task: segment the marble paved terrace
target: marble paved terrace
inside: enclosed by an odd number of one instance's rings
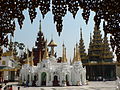
[[[110,81],[102,82],[104,81],[97,82],[99,81],[96,81],[92,82],[88,82],[88,85],[82,86],[74,86],[60,87],[25,87],[21,86],[20,89],[21,90],[120,90],[118,89],[117,89],[117,85],[116,81]],[[13,85],[13,90],[18,90],[18,85],[17,87],[16,83],[8,83]]]

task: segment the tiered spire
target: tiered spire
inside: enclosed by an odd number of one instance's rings
[[[99,33],[101,32],[97,26],[95,26],[94,30],[93,41],[90,34],[90,43],[88,51],[88,56],[90,61],[95,61],[100,62],[104,61],[105,62],[112,62],[113,61],[112,58],[113,60],[113,55],[111,51],[110,50],[109,44],[107,38],[108,37],[104,37],[104,39],[102,39],[102,35]]]
[[[97,26],[95,24],[94,32],[93,39],[94,40],[90,41],[89,56],[89,60],[91,61],[95,61],[100,62],[102,61],[102,56],[101,58],[103,48],[102,39],[103,41],[102,37],[101,33],[100,35],[101,32]]]
[[[84,64],[87,60],[87,54],[85,52],[85,47],[84,42],[82,36],[82,27],[80,30],[80,37],[79,50],[81,57],[82,64],[83,62]]]
[[[109,43],[108,42],[108,38],[106,37],[104,37],[103,42],[103,51],[102,55],[103,61],[108,62],[112,62],[113,60],[113,54],[110,50]]]
[[[91,58],[92,54],[92,34],[90,32],[90,40],[88,52],[88,57]]]
[[[41,20],[40,21],[39,30],[36,43],[35,44],[36,48],[34,48],[34,64],[37,65],[37,63],[41,62],[41,61],[43,58],[43,56],[45,48],[45,41],[43,33],[42,33]]]
[[[74,63],[76,59],[75,48],[74,46],[74,54],[72,64]]]
[[[78,44],[76,44],[76,57],[75,61],[81,61],[80,54],[78,46]]]

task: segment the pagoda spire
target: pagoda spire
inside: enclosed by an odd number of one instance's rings
[[[82,63],[86,63],[87,57],[87,53],[86,55],[84,42],[82,35],[82,28],[80,28],[80,36],[79,49],[81,59]]]
[[[47,47],[47,41],[46,39],[45,46],[45,51],[43,56],[43,60],[47,60],[49,57]]]
[[[67,61],[66,51],[66,47],[65,49],[65,57],[67,63]]]
[[[98,29],[100,28],[96,26],[98,25],[95,25],[94,30],[93,34],[94,32],[92,41],[90,41],[90,46],[88,47],[90,47],[88,51],[90,51],[88,53],[90,54],[88,56],[90,61],[92,61],[101,62],[102,60],[102,56],[101,58],[102,54],[103,46],[103,42],[101,41],[103,41],[101,33],[102,32]],[[90,37],[90,39],[91,39],[91,38]]]
[[[39,31],[37,35],[37,39],[35,43],[35,47],[36,46],[33,51],[34,51],[34,60],[33,58],[34,62],[34,65],[38,65],[36,64],[39,63],[42,61],[44,53],[45,47],[45,42],[44,35],[42,31],[41,24],[41,19],[40,22],[38,23],[40,23],[39,27]]]
[[[40,19],[40,24],[39,28],[40,32],[42,31],[41,26],[41,21]]]
[[[80,28],[80,34],[82,40],[82,28]]]
[[[35,65],[34,64],[33,59],[33,49],[32,47],[31,58],[31,66]]]
[[[74,63],[76,59],[75,48],[74,46],[74,54],[72,64]]]
[[[90,44],[92,41],[92,34],[90,32]]]
[[[80,55],[78,47],[78,44],[76,42],[76,60],[74,61],[81,61]]]
[[[110,49],[107,36],[105,36],[103,40],[103,48],[102,57],[104,62],[112,62],[113,60],[113,54],[110,50]]]
[[[90,32],[90,40],[88,52],[88,56],[90,59],[91,55],[92,51],[91,53],[92,45],[92,34]]]
[[[62,59],[63,64],[64,63],[67,62],[65,56],[65,46],[63,42],[63,46],[62,44],[63,48]]]

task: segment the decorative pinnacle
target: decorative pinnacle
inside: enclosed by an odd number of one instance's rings
[[[90,32],[90,42],[92,42],[92,34]]]
[[[41,32],[41,19],[40,21],[40,25],[39,29]]]
[[[62,47],[63,45],[63,51],[62,58],[62,62],[67,62],[66,55],[66,51],[64,43],[63,43]]]
[[[80,28],[80,34],[82,40],[82,28]]]
[[[33,49],[35,48],[32,47],[31,59],[31,66],[35,65],[34,64],[33,59]]]
[[[76,61],[80,61],[81,60],[79,50],[77,42],[76,44]]]
[[[73,62],[73,64],[76,59],[75,48],[74,46],[74,53]]]
[[[43,59],[48,59],[49,57],[47,49],[47,40],[46,38],[45,46],[45,50],[44,54]]]

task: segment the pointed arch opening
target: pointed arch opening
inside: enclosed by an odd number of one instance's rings
[[[41,75],[41,84],[42,86],[46,86],[46,84],[47,74],[44,72],[42,72]]]
[[[55,75],[53,81],[53,86],[60,86],[59,83],[58,77],[59,76]]]
[[[66,74],[66,85],[69,86],[70,85],[69,82],[69,76],[70,75]]]

